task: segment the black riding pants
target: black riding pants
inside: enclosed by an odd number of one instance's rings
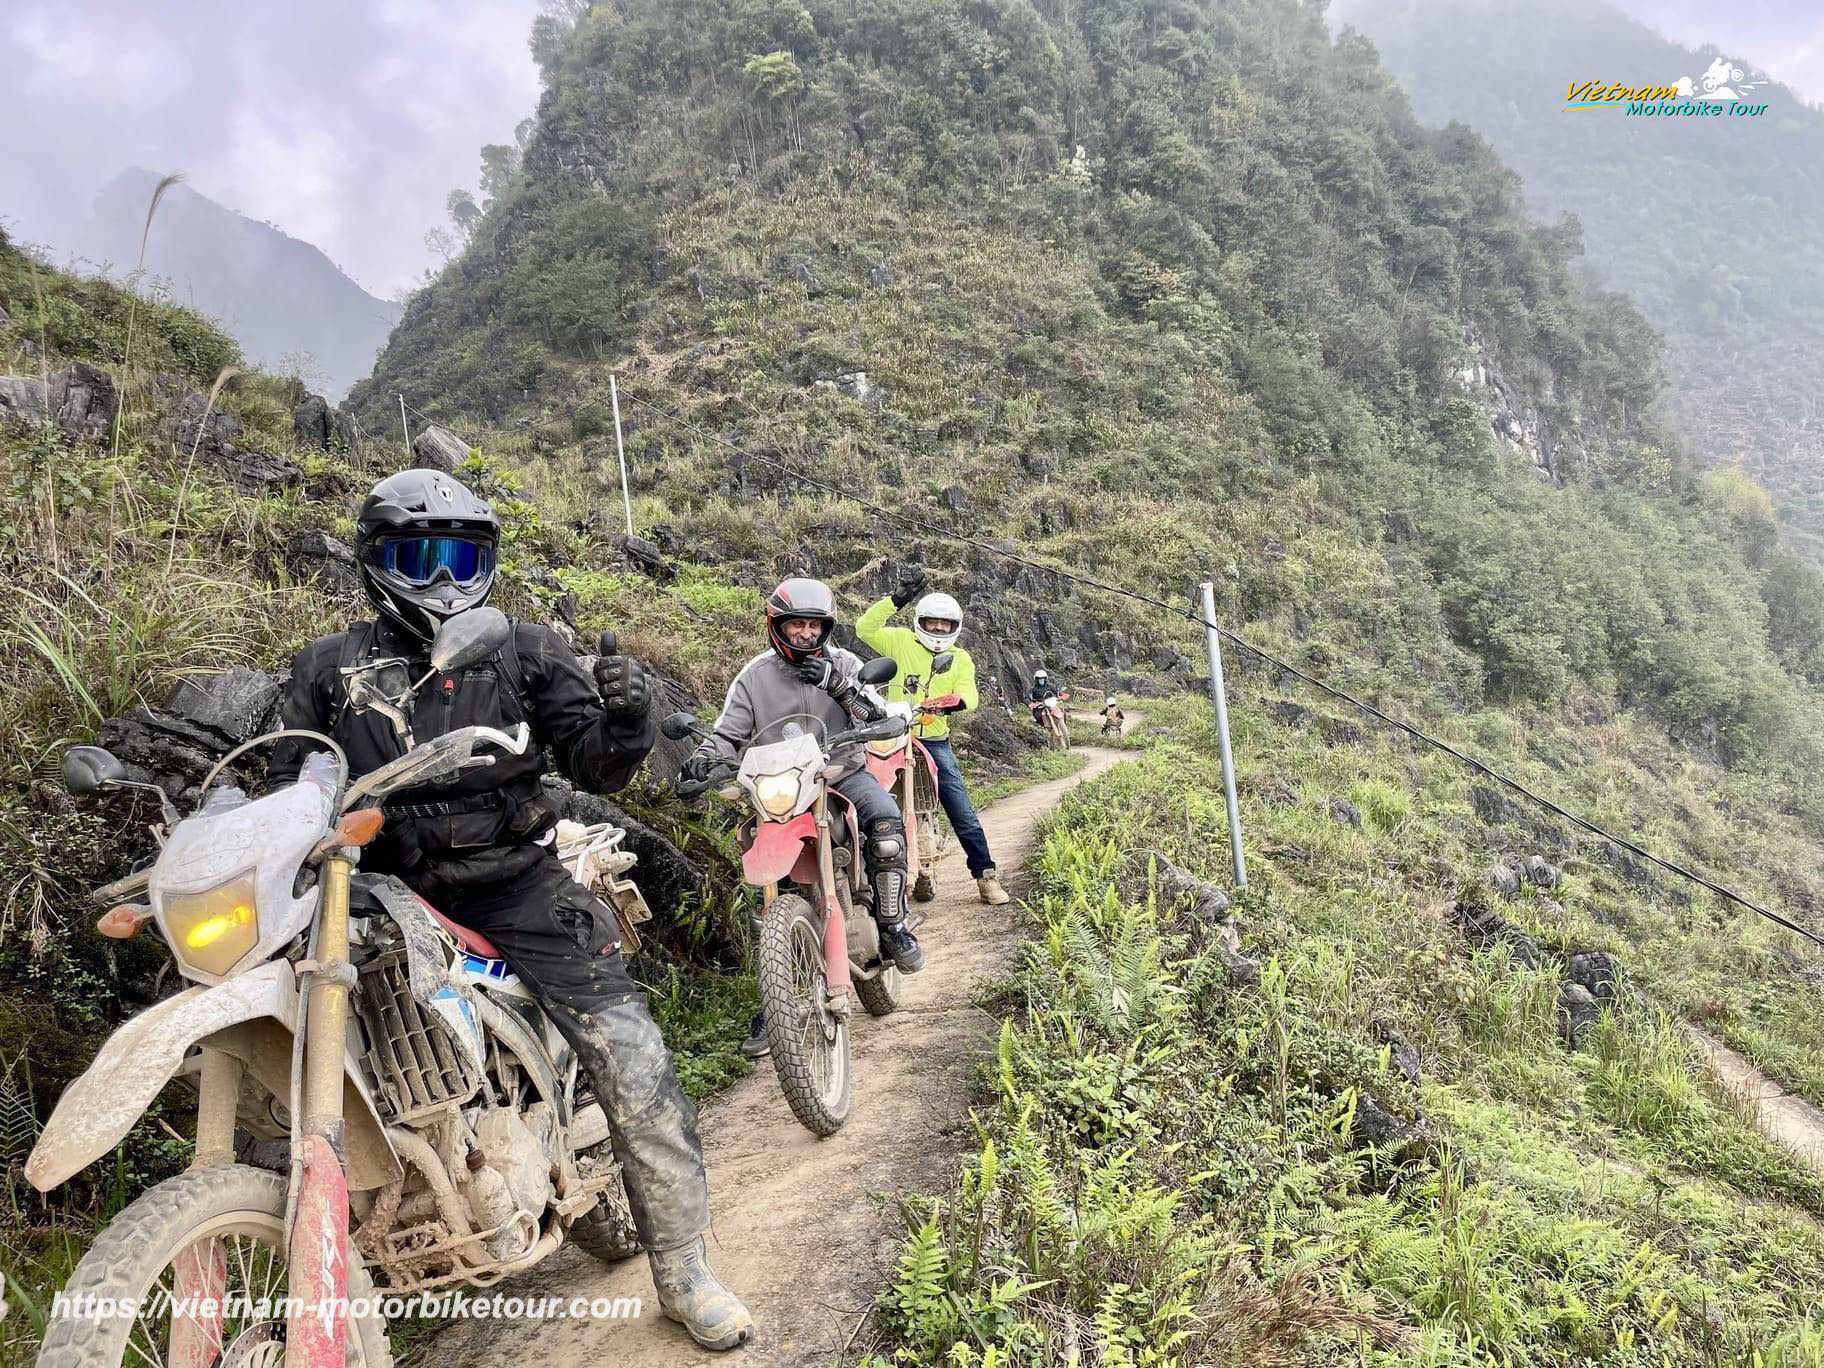
[[[451,918],[489,937],[521,980],[538,996],[557,1027],[574,1048],[608,1120],[614,1152],[622,1167],[634,1221],[647,1248],[670,1249],[689,1242],[708,1227],[708,1194],[695,1108],[678,1084],[675,1066],[638,985],[628,975],[613,909],[578,884],[552,853],[506,882],[474,889],[447,909]]]

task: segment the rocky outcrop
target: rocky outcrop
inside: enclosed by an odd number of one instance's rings
[[[1500,451],[1526,460],[1541,477],[1561,484],[1567,475],[1587,467],[1589,456],[1585,441],[1572,423],[1550,419],[1551,381],[1548,376],[1544,393],[1535,399],[1510,380],[1474,328],[1464,331],[1465,356],[1451,377],[1458,388],[1485,408],[1492,435]]]
[[[328,452],[353,452],[356,448],[356,431],[353,417],[344,410],[333,408],[324,397],[306,393],[294,408],[293,419],[294,434],[300,447]]]
[[[295,530],[287,539],[280,559],[293,579],[297,581],[319,578],[338,590],[354,590],[359,584],[354,553],[351,547],[321,530],[312,528]]]
[[[106,433],[118,410],[119,396],[111,374],[99,367],[86,362],[77,362],[47,379],[17,375],[0,376],[0,419],[14,426],[36,426],[50,420],[73,436],[98,437]]]
[[[112,376],[101,367],[79,361],[50,377],[48,396],[49,408],[57,424],[72,433],[99,436],[107,431],[119,409],[119,395]]]
[[[48,387],[43,380],[28,376],[8,375],[0,377],[0,420],[17,427],[36,427],[49,419]]]
[[[211,470],[243,494],[258,497],[278,488],[301,484],[303,471],[287,458],[238,446],[243,430],[237,418],[210,403],[206,395],[190,392],[177,400],[167,411],[159,426],[159,436],[186,458],[193,452],[199,468]]]
[[[451,473],[471,456],[472,450],[463,440],[447,429],[436,425],[430,425],[414,435],[412,440],[413,466]]]

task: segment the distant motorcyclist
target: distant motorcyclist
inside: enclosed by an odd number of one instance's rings
[[[1045,669],[1041,668],[1035,670],[1027,698],[1028,705],[1035,722],[1042,722],[1040,714],[1036,706],[1060,698],[1060,691]]]
[[[413,699],[409,683],[429,673],[429,644],[443,620],[487,601],[493,585],[500,524],[494,508],[447,474],[413,468],[375,485],[357,516],[355,553],[359,578],[377,617],[307,644],[293,660],[282,725],[325,733],[343,747],[354,780],[405,754],[407,730],[419,743],[470,725],[509,729],[527,722],[535,744],[523,754],[389,800],[383,834],[364,854],[362,872],[395,875],[451,917],[491,939],[569,1041],[608,1120],[638,1233],[648,1251],[661,1309],[707,1348],[730,1349],[751,1336],[752,1320],[742,1303],[721,1286],[707,1264],[703,1236],[709,1222],[708,1193],[694,1107],[678,1085],[675,1067],[640,989],[627,974],[613,910],[575,881],[553,853],[554,810],[542,794],[545,750],[576,785],[604,793],[620,789],[655,743],[648,679],[637,660],[613,653],[598,660],[591,678],[572,649],[548,627],[518,621],[496,657],[437,679]],[[270,778],[290,782],[316,744],[291,738],[276,747]]]
[[[1125,715],[1114,695],[1109,693],[1099,715],[1103,718],[1102,733],[1119,735],[1124,727]]]
[[[858,678],[860,657],[829,642],[837,621],[835,596],[823,582],[802,577],[786,579],[767,597],[765,608],[768,649],[748,661],[734,677],[710,736],[683,765],[682,777],[701,782],[721,763],[734,763],[768,726],[802,714],[822,723],[827,737],[885,716],[885,711]],[[905,823],[895,800],[867,769],[857,746],[830,757],[846,771],[830,787],[853,807],[861,836],[883,953],[904,973],[917,973],[924,965],[924,952],[906,922],[907,841]],[[763,1021],[756,1017],[745,1052],[752,1058],[764,1053]]]
[[[969,652],[957,645],[963,618],[961,606],[947,593],[925,593],[926,577],[922,568],[912,565],[901,576],[893,593],[870,606],[856,622],[857,637],[867,646],[894,659],[901,669],[889,688],[889,699],[917,703],[934,695],[957,695],[962,713],[977,708],[979,700],[974,662]],[[950,721],[938,715],[920,723],[915,730],[936,765],[939,799],[962,848],[981,901],[992,906],[1010,901],[1000,881],[986,836],[967,789],[950,742]],[[888,626],[892,614],[917,599],[911,628]],[[949,652],[953,663],[945,673],[934,678],[931,665],[938,654]],[[908,687],[917,680],[916,696]]]

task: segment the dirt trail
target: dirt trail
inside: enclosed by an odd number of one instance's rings
[[[901,1230],[893,1200],[897,1194],[942,1192],[953,1186],[959,1157],[972,1141],[968,1120],[970,1067],[996,1022],[970,1003],[984,984],[1005,971],[1018,939],[1014,906],[983,907],[953,841],[937,873],[937,895],[919,932],[929,958],[923,973],[903,980],[900,1010],[885,1019],[858,1016],[852,1040],[856,1091],[850,1119],[834,1137],[820,1141],[793,1120],[768,1062],[703,1108],[703,1130],[712,1194],[711,1257],[720,1277],[746,1300],[757,1321],[757,1338],[725,1361],[745,1366],[827,1364],[850,1342],[891,1269]],[[639,1297],[644,1309],[639,1320],[460,1321],[436,1336],[424,1361],[453,1366],[534,1363],[562,1368],[611,1362],[618,1368],[701,1368],[709,1360],[678,1327],[658,1314],[644,1257],[608,1268],[571,1247],[500,1290],[529,1297]],[[1065,791],[1128,757],[1119,751],[1084,747],[1087,764],[1077,774],[1021,791],[980,813],[998,865],[1017,891],[1037,820]]]
[[[1793,1152],[1801,1161],[1824,1174],[1824,1111],[1805,1099],[1789,1093],[1744,1055],[1704,1032],[1691,1027],[1691,1036],[1708,1058],[1711,1068],[1726,1089],[1743,1099],[1753,1110],[1760,1129],[1770,1138]]]

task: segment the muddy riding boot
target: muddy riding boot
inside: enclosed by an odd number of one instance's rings
[[[914,902],[925,903],[932,901],[935,897],[935,883],[931,874],[921,871],[916,877],[912,888],[911,897]]]
[[[1010,901],[1010,896],[999,881],[997,869],[990,867],[977,876],[978,893],[981,902],[988,905],[1001,905]]]
[[[666,1317],[683,1325],[699,1345],[716,1352],[735,1348],[752,1336],[753,1320],[744,1304],[721,1284],[708,1264],[704,1240],[700,1236],[677,1249],[650,1251],[649,1260],[661,1310]]]

